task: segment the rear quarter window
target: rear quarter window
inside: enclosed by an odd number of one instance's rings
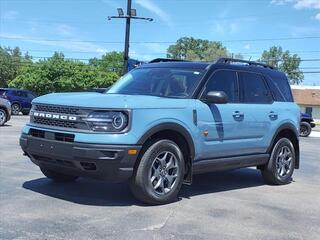
[[[277,77],[267,77],[267,81],[271,91],[275,99],[275,101],[289,102],[293,102],[293,98],[289,82],[287,78],[283,77],[275,78]]]

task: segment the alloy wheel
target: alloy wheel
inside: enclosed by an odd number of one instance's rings
[[[277,173],[279,177],[283,178],[287,176],[290,173],[292,165],[293,155],[292,151],[291,150],[288,146],[284,146],[282,147],[281,147],[279,151],[278,151],[276,163]]]
[[[18,115],[20,111],[20,106],[17,104],[13,104],[11,108],[12,110],[12,114],[14,115]]]
[[[178,162],[176,156],[172,153],[168,151],[164,151],[157,155],[152,164],[152,166],[150,170],[149,179],[155,193],[162,195],[168,194],[174,187],[177,181],[176,182],[179,172],[179,167]]]
[[[6,120],[6,115],[4,111],[2,110],[0,110],[0,126],[4,124]]]

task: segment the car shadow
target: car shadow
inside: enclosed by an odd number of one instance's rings
[[[136,200],[130,192],[129,187],[127,183],[106,183],[106,182],[80,178],[76,181],[71,183],[58,183],[46,178],[41,178],[24,182],[23,188],[45,195],[56,198],[79,204],[101,206],[128,206],[132,205],[147,206]],[[248,168],[237,170],[211,173],[198,175],[194,176],[193,183],[191,186],[183,185],[179,195],[181,201],[181,198],[192,198],[193,196],[219,192],[259,186],[264,184],[264,183],[260,174],[256,169]]]

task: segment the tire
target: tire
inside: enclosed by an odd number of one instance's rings
[[[311,125],[307,122],[301,122],[300,125],[300,136],[303,137],[308,137],[310,134],[312,130]]]
[[[158,140],[150,146],[146,148],[141,157],[139,165],[136,168],[130,183],[130,187],[133,194],[137,199],[147,204],[156,205],[169,203],[175,201],[182,185],[185,169],[183,154],[177,144],[169,140]]]
[[[0,126],[2,126],[6,123],[7,119],[8,116],[6,111],[2,109],[0,109]]]
[[[287,184],[291,182],[295,164],[296,159],[294,146],[290,140],[286,138],[280,138],[273,147],[272,152],[270,158],[268,162],[261,170],[262,175],[266,183],[274,185],[282,185]]]
[[[77,176],[73,176],[60,173],[57,172],[49,169],[43,166],[40,166],[40,169],[43,174],[48,178],[54,180],[52,181],[61,182],[70,182],[74,181],[78,178]]]
[[[16,103],[14,103],[11,105],[11,109],[12,115],[19,115],[21,108],[20,104]]]
[[[30,111],[26,110],[25,110],[21,112],[23,113],[21,114],[25,115],[29,115]]]

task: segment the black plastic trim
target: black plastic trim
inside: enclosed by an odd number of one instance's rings
[[[267,154],[257,154],[253,155],[250,155],[240,156],[221,158],[213,159],[199,160],[193,163],[193,173],[195,174],[199,174],[201,173],[217,171],[234,169],[253,166],[257,166],[262,165],[267,163],[271,155]]]

